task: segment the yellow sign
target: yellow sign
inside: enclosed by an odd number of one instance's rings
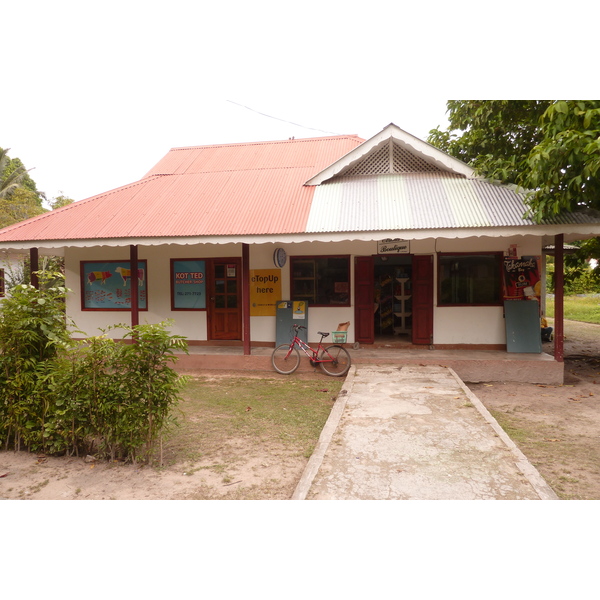
[[[256,270],[250,270],[250,316],[276,316],[276,303],[281,297],[281,269],[260,269]]]
[[[306,302],[302,301],[293,301],[293,308],[292,319],[306,319]]]

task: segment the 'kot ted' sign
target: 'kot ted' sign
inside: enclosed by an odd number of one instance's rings
[[[204,309],[206,308],[205,260],[172,260],[172,269],[173,277],[172,281],[173,293],[173,309],[183,310]]]

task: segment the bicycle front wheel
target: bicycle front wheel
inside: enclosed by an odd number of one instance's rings
[[[324,349],[319,355],[320,366],[324,373],[330,376],[339,377],[345,375],[348,371],[351,365],[351,357],[347,350],[341,346],[337,345],[333,345]]]
[[[291,374],[298,368],[300,361],[300,355],[298,350],[296,347],[290,348],[290,344],[282,344],[273,350],[272,359],[272,365],[276,371],[282,374]]]

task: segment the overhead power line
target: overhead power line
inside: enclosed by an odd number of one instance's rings
[[[225,100],[228,102],[236,105],[256,113],[262,116],[276,120],[306,129],[334,135],[341,135],[339,133],[306,126],[293,122],[266,114],[249,107],[230,100]]]

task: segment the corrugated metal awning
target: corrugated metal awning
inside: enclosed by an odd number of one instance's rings
[[[341,177],[317,186],[307,224],[307,232],[377,231],[398,230],[432,230],[445,229],[460,230],[474,228],[508,228],[560,224],[600,224],[599,216],[583,213],[568,213],[539,224],[524,216],[527,209],[524,201],[525,195],[506,186],[496,185],[480,179],[468,179],[458,175],[439,173],[406,173],[356,177]],[[480,235],[488,235],[484,230]]]

